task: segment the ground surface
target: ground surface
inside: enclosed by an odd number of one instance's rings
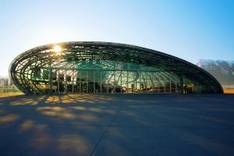
[[[0,98],[0,155],[57,155],[116,155],[162,155],[187,155],[213,155],[234,155],[234,95],[167,95],[163,94],[159,95],[152,94],[146,95],[129,94],[117,95],[76,95],[28,96],[22,95],[4,98]]]
[[[234,88],[225,88],[224,91],[225,94],[234,94]]]

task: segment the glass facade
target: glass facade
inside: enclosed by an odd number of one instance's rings
[[[64,43],[49,44],[31,49],[17,56],[10,66],[9,73],[15,85],[22,91],[27,94],[46,94],[79,93],[223,93],[222,88],[218,81],[209,74],[200,68],[188,62],[170,55],[160,52],[140,47],[130,45],[104,42],[62,42]]]

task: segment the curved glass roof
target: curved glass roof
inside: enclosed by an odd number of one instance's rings
[[[50,44],[37,47],[24,52],[15,58],[12,62],[9,68],[9,74],[14,84],[22,91],[27,94],[67,93],[115,93],[119,92],[123,93],[164,92],[187,93],[223,93],[222,87],[216,79],[207,72],[193,64],[179,58],[157,51],[141,47],[131,45],[106,42],[63,42],[61,43]]]

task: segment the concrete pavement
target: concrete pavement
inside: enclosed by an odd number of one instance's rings
[[[67,95],[41,95],[19,96],[4,98],[0,98],[0,155],[27,155],[93,155],[112,155],[155,155],[163,156],[166,155],[188,155],[192,156],[203,155],[234,155],[234,95],[189,95],[167,94],[148,94],[140,95],[136,94],[98,95],[87,94],[75,95],[69,94]]]

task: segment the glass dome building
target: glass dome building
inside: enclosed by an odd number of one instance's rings
[[[79,93],[223,93],[222,87],[218,81],[207,72],[193,64],[179,58],[157,51],[141,47],[131,45],[106,42],[63,42],[59,43],[49,44],[37,47],[24,52],[15,58],[12,62],[9,68],[9,74],[12,81],[20,90],[26,94],[46,94]]]

